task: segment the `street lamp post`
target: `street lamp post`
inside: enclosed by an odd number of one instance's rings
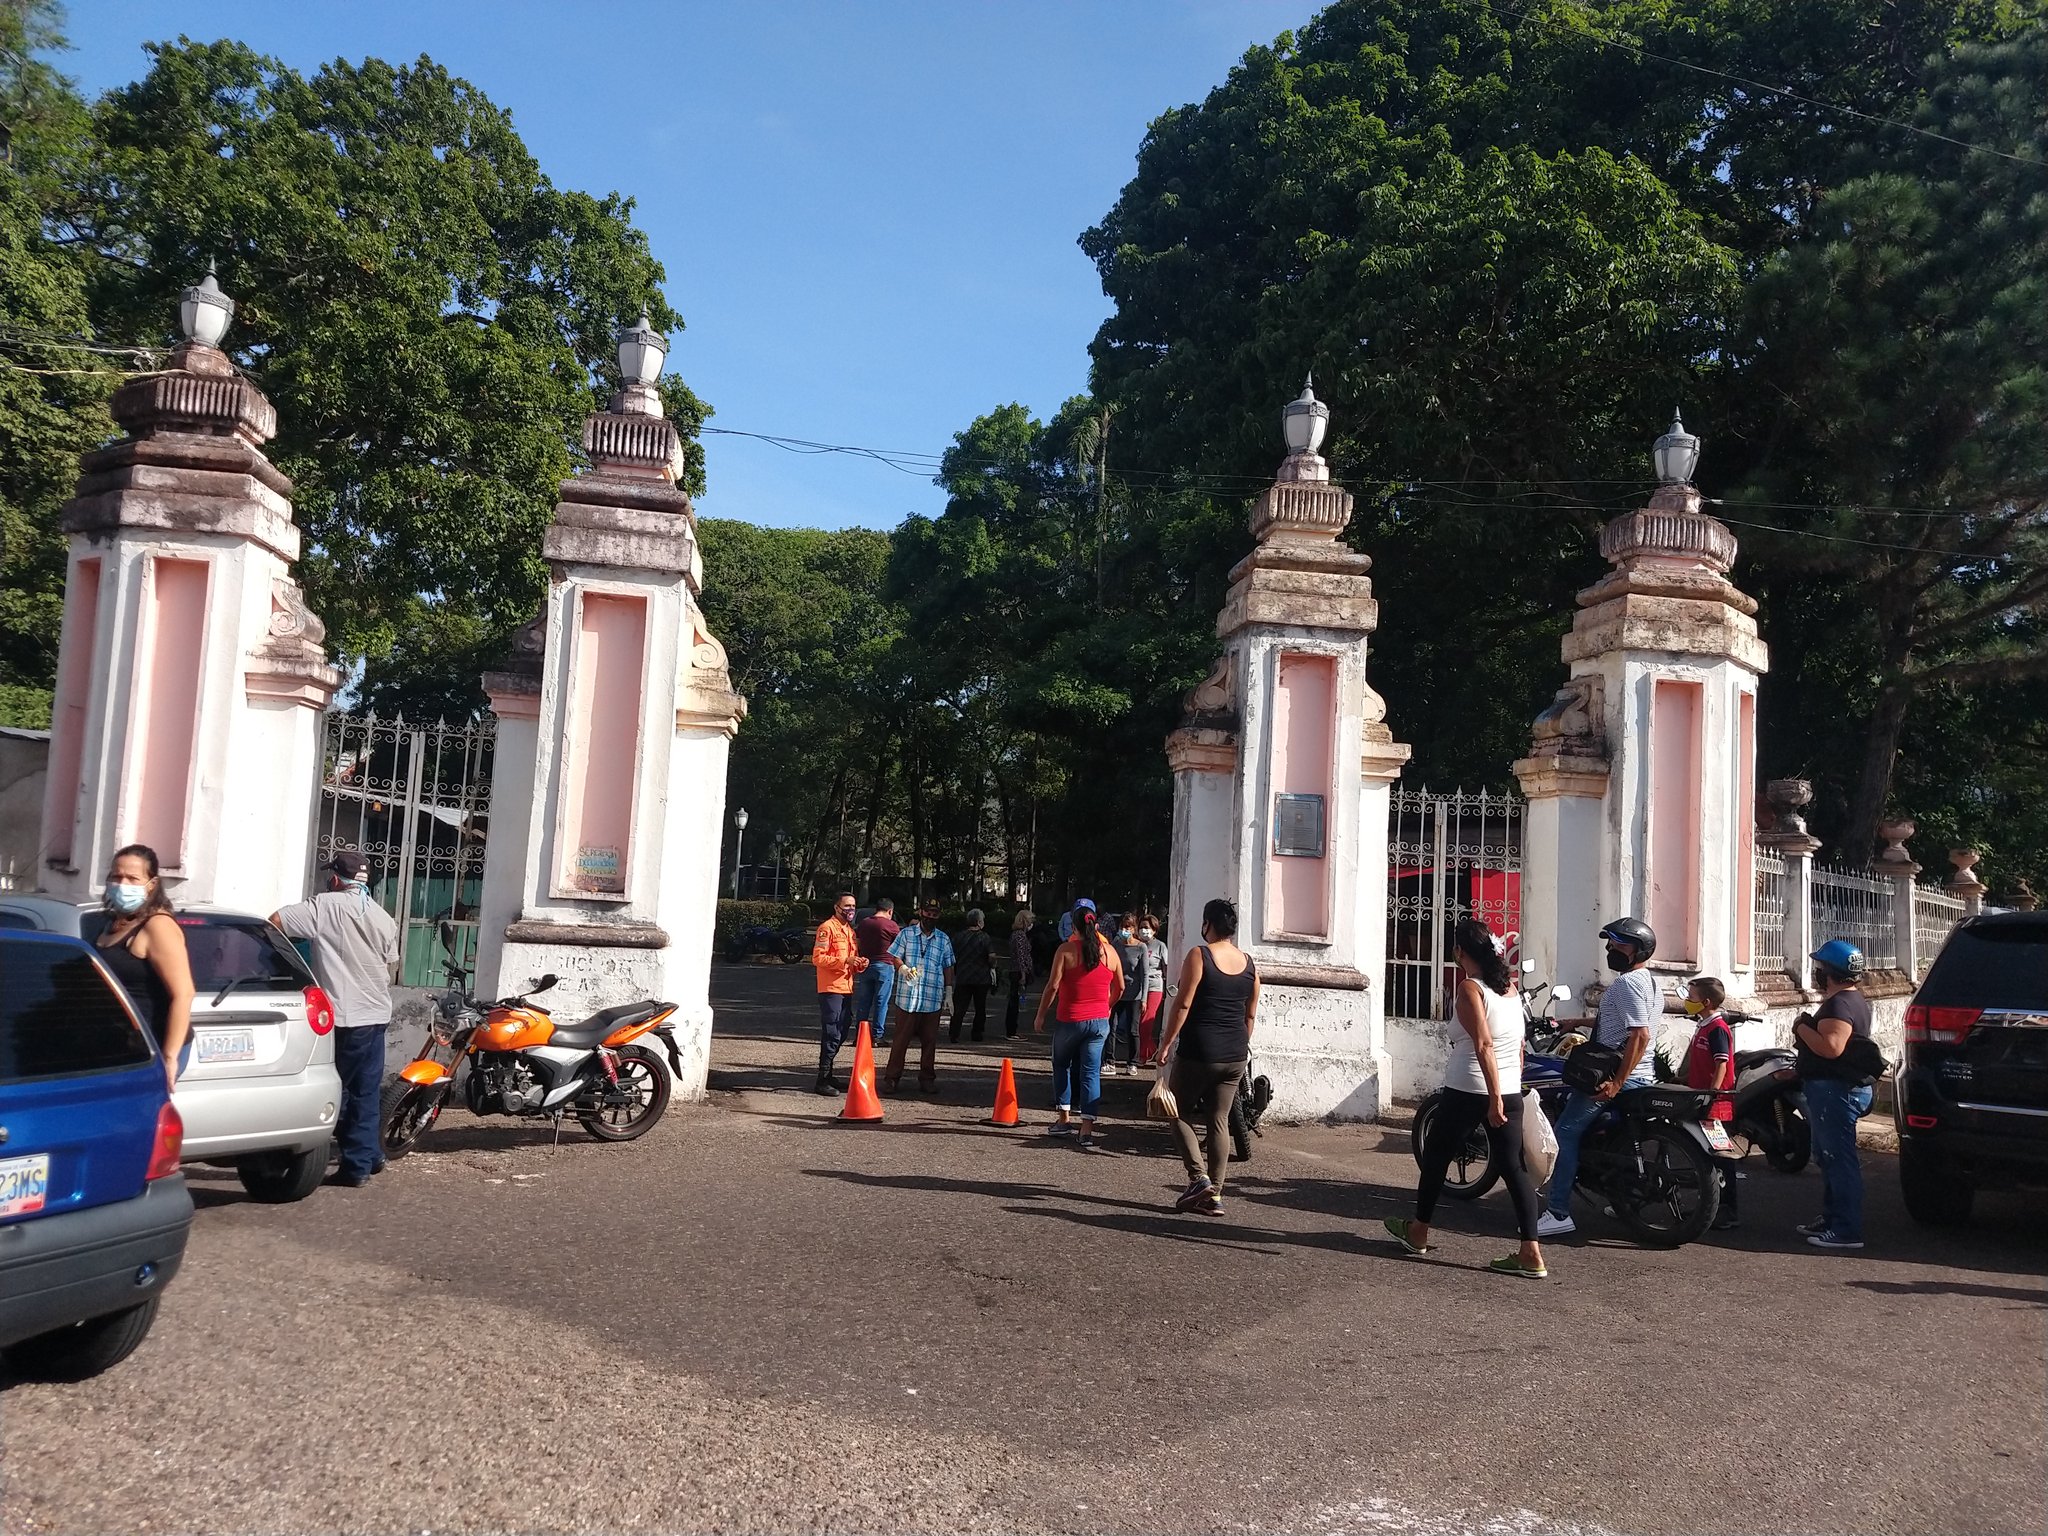
[[[745,807],[736,809],[733,819],[733,823],[736,829],[735,852],[735,863],[732,880],[732,889],[734,900],[739,897],[741,858],[744,834],[749,818]]]

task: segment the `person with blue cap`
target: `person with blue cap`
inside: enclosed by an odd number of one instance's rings
[[[1838,938],[1825,943],[1811,955],[1815,979],[1823,989],[1823,1002],[1811,1014],[1801,1013],[1791,1026],[1798,1070],[1806,1095],[1814,1155],[1823,1175],[1823,1208],[1820,1218],[1797,1229],[1812,1247],[1836,1250],[1862,1249],[1863,1185],[1857,1144],[1856,1123],[1872,1109],[1874,1079],[1884,1066],[1873,1039],[1873,1009],[1859,985],[1867,962],[1856,945]]]

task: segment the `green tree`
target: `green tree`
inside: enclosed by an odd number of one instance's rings
[[[238,309],[227,347],[279,407],[280,433],[272,454],[297,484],[296,515],[308,538],[300,575],[343,660],[366,662],[366,693],[388,706],[410,698],[473,703],[477,665],[535,610],[547,579],[539,548],[560,481],[574,468],[581,418],[602,395],[616,328],[646,305],[660,328],[681,324],[659,293],[663,275],[623,198],[560,190],[543,174],[502,109],[425,57],[411,65],[331,63],[309,79],[236,43],[195,44],[157,45],[147,77],[104,98],[93,111],[94,149],[57,229],[60,242],[94,253],[93,309],[103,332],[154,341],[168,329],[179,289],[215,260]],[[667,385],[672,412],[690,439],[687,486],[701,489],[702,459],[693,436],[707,410],[678,380]]]

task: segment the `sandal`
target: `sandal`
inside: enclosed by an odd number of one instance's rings
[[[1391,1217],[1384,1220],[1383,1225],[1405,1252],[1412,1256],[1420,1256],[1436,1252],[1435,1245],[1417,1245],[1408,1236],[1414,1222],[1408,1218]]]
[[[1512,1254],[1491,1262],[1487,1267],[1490,1272],[1509,1276],[1532,1279],[1544,1279],[1548,1277],[1547,1267],[1540,1265],[1533,1267],[1525,1266],[1517,1254]]]

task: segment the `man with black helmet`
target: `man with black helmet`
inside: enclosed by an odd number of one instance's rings
[[[1825,1000],[1812,1014],[1801,1013],[1791,1027],[1811,1125],[1814,1157],[1824,1176],[1822,1217],[1797,1229],[1813,1247],[1841,1250],[1861,1249],[1863,1189],[1856,1135],[1857,1122],[1872,1109],[1874,1075],[1884,1067],[1872,1037],[1872,1006],[1858,986],[1866,963],[1861,950],[1844,939],[1832,939],[1812,954],[1815,976]]]
[[[1620,1063],[1610,1078],[1591,1093],[1573,1090],[1554,1127],[1559,1149],[1548,1187],[1546,1209],[1538,1216],[1537,1235],[1540,1239],[1575,1231],[1570,1202],[1582,1136],[1604,1107],[1625,1087],[1654,1084],[1653,1032],[1662,1013],[1662,992],[1654,976],[1645,969],[1657,946],[1653,930],[1639,918],[1625,917],[1602,929],[1607,965],[1618,973],[1601,998],[1592,1042],[1620,1051]]]

